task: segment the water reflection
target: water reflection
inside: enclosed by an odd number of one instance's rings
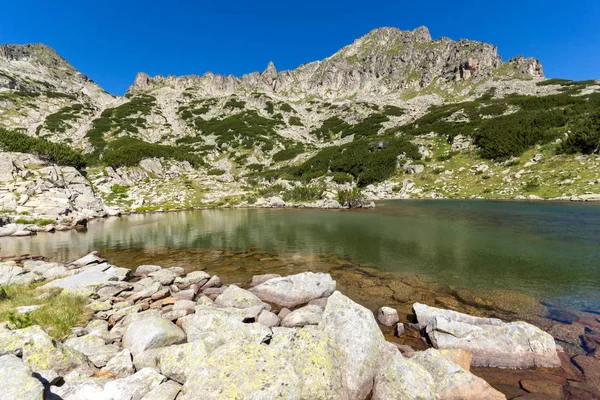
[[[0,239],[0,254],[42,254],[65,261],[92,250],[115,254],[126,252],[127,258],[118,257],[123,266],[136,266],[141,259],[149,259],[178,250],[184,262],[196,264],[193,253],[186,254],[186,249],[203,248],[244,250],[255,248],[276,252],[327,253],[374,265],[383,270],[418,273],[443,283],[482,292],[495,288],[515,289],[572,308],[600,309],[600,207],[588,204],[452,201],[404,201],[382,203],[376,210],[355,212],[311,210],[217,210],[129,216],[92,222],[86,232],[61,232],[28,238]]]

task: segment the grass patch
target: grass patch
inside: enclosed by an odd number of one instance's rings
[[[18,224],[22,224],[26,225],[33,224],[31,225],[46,226],[52,224],[56,224],[56,220],[52,219],[34,219],[18,218],[15,222]]]
[[[92,313],[87,307],[88,301],[86,297],[61,294],[60,290],[41,291],[36,289],[37,285],[8,285],[0,286],[0,321],[10,321],[20,328],[24,328],[31,325],[39,325],[50,335],[59,340],[69,335],[73,327],[85,325],[91,317]],[[42,305],[42,307],[25,315],[15,313],[16,306]]]

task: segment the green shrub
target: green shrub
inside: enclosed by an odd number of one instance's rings
[[[346,189],[338,191],[337,195],[337,199],[340,204],[345,207],[354,208],[360,207],[365,201],[362,191],[356,187],[351,189]]]
[[[32,219],[18,218],[15,222],[18,224],[31,224],[41,226],[45,226],[56,223],[56,220],[52,219]]]
[[[420,155],[416,146],[403,138],[383,138],[376,141],[369,141],[365,139],[360,139],[341,146],[334,146],[323,149],[300,165],[291,167],[286,171],[292,175],[307,181],[317,177],[324,176],[329,173],[343,172],[352,175],[361,187],[388,179],[396,172],[397,156],[403,153],[414,160],[420,159]],[[382,148],[379,143],[386,143]]]
[[[600,149],[600,111],[599,111],[589,116],[584,117],[575,123],[569,136],[565,139],[563,141],[557,149],[557,152],[568,154],[579,153],[588,154],[597,153]]]
[[[0,146],[4,151],[11,152],[31,153],[48,162],[66,166],[71,166],[78,169],[82,169],[87,165],[82,154],[63,144],[51,142],[41,138],[34,138],[22,133],[0,129]]]
[[[140,161],[146,158],[161,158],[172,159],[180,161],[187,161],[194,165],[199,166],[203,165],[201,158],[194,154],[188,149],[183,146],[176,147],[145,142],[138,139],[127,137],[122,137],[108,143],[107,147],[103,155],[102,160],[106,165],[116,168],[123,166],[133,166],[138,165]]]
[[[291,116],[289,119],[289,125],[294,126],[304,126],[304,125],[301,121],[299,117],[295,116]]]
[[[280,107],[279,107],[281,111],[288,112],[293,112],[294,110],[289,104],[285,103],[280,103]]]
[[[227,172],[225,170],[221,169],[214,168],[209,170],[208,170],[207,174],[213,176],[218,176],[223,175]]]
[[[273,155],[273,161],[278,162],[289,160],[294,158],[298,155],[304,152],[304,148],[301,144],[299,146],[287,148],[278,152]]]
[[[87,111],[82,104],[75,104],[73,105],[64,107],[55,113],[52,114],[47,117],[46,118],[43,125],[44,128],[51,132],[59,132],[64,133],[68,129],[72,128],[69,122],[80,118],[82,114],[87,113]]]
[[[324,191],[324,187],[315,185],[301,185],[288,190],[283,193],[283,200],[287,202],[288,201],[294,201],[299,202],[319,200],[321,199]]]
[[[275,184],[259,189],[258,192],[261,196],[267,197],[278,196],[283,192],[287,190],[285,188],[283,185],[279,184]]]
[[[272,114],[274,113],[274,106],[273,102],[269,101],[266,102],[266,107],[267,113]]]
[[[337,172],[332,174],[332,179],[335,183],[340,184],[350,183],[354,181],[353,176],[347,173],[343,172]]]
[[[332,138],[330,137],[350,128],[350,125],[340,118],[335,116],[325,120],[322,124],[320,128],[315,129],[309,133],[313,135],[322,140],[328,140]]]
[[[389,116],[400,116],[404,114],[404,110],[401,108],[396,106],[390,105],[385,105],[383,109],[383,114]]]
[[[234,98],[231,98],[225,103],[224,108],[235,109],[242,109],[245,107],[246,103],[245,101],[238,100]]]

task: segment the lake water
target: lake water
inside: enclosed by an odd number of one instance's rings
[[[191,270],[208,261],[206,253],[194,253],[195,249],[216,249],[211,254],[212,260],[230,252],[258,249],[270,252],[302,255],[323,253],[374,266],[382,270],[414,274],[451,287],[464,288],[482,294],[495,289],[507,289],[522,292],[555,306],[575,310],[600,311],[600,205],[579,203],[540,203],[518,202],[416,200],[380,202],[374,210],[350,211],[334,211],[303,209],[226,209],[126,216],[91,222],[87,230],[39,234],[32,238],[0,238],[0,255],[19,254],[43,255],[62,261],[74,259],[92,250],[98,250],[112,262],[120,266],[133,267],[143,263],[174,262]]]

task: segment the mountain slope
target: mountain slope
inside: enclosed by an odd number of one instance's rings
[[[598,180],[592,160],[571,153],[595,153],[600,144],[595,115],[600,103],[598,81],[578,82],[545,79],[541,62],[531,58],[515,57],[503,63],[494,45],[468,40],[432,39],[426,27],[410,31],[388,28],[376,29],[322,61],[310,62],[290,71],[278,71],[271,62],[264,71],[238,77],[218,75],[152,77],[140,72],[124,97],[112,97],[44,45],[0,45],[0,127],[70,146],[86,154],[89,177],[103,200],[127,209],[179,208],[225,204],[265,204],[281,202],[333,205],[336,198],[457,197],[573,196],[594,190],[589,182]]]

